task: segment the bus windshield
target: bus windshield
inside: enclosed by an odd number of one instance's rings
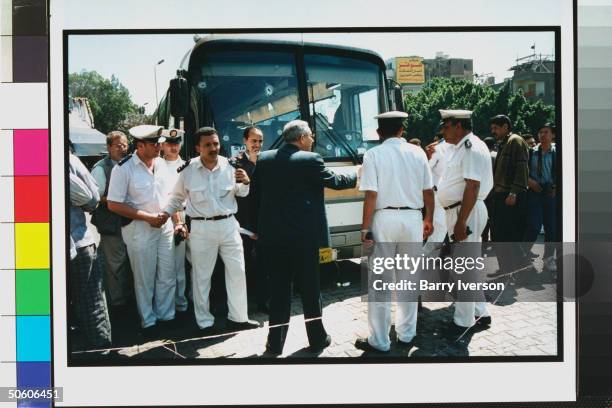
[[[279,146],[283,127],[291,120],[302,119],[309,121],[316,137],[314,150],[328,160],[353,158],[377,142],[375,115],[379,112],[381,72],[376,64],[357,59],[327,55],[305,54],[304,59],[305,73],[298,75],[296,65],[296,57],[292,52],[238,51],[210,51],[205,53],[192,76],[192,88],[197,94],[199,110],[199,123],[213,125],[218,130],[224,156],[234,156],[243,149],[243,129],[252,124],[260,127],[264,135],[263,150]],[[308,109],[300,109],[300,100],[308,100]],[[306,86],[298,84],[299,77],[306,77]],[[306,89],[307,97],[300,98],[300,89]],[[301,112],[309,111],[310,118],[302,117]]]
[[[317,141],[314,150],[325,158],[341,158],[348,157],[352,154],[362,154],[379,139],[376,131],[377,123],[374,117],[379,113],[379,88],[380,70],[375,64],[365,61],[349,58],[324,55],[305,55],[305,61],[310,115],[314,120],[314,128]]]

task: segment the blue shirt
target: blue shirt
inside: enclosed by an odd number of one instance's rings
[[[97,184],[87,169],[79,159],[75,155],[69,154],[69,170],[70,192],[70,233],[71,239],[77,249],[88,246],[95,243],[92,233],[88,230],[84,211],[92,211],[98,203],[100,198]]]
[[[553,164],[553,160],[556,155],[555,146],[553,143],[548,151],[542,155],[541,162],[541,169],[539,168],[540,164],[539,162],[541,153],[541,144],[535,147],[529,163],[529,177],[537,182],[541,185],[544,184],[554,184]]]

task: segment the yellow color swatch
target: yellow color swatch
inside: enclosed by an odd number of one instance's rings
[[[49,244],[50,240],[48,223],[15,223],[15,248],[16,253],[15,266],[16,269],[46,269],[50,267],[50,259]]]

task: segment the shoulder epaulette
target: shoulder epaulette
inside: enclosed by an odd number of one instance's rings
[[[189,166],[191,159],[185,161],[185,163],[181,165],[181,166],[176,169],[177,173],[179,173]]]
[[[132,154],[129,154],[120,161],[118,163],[119,166],[121,166],[126,162],[132,157]]]

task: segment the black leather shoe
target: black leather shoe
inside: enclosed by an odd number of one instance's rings
[[[270,346],[270,344],[266,342],[266,346],[265,350],[264,355],[270,356],[274,356],[274,357],[278,356],[282,354],[282,349]]]
[[[325,339],[319,344],[315,344],[310,346],[309,348],[311,352],[318,352],[323,350],[330,345],[332,340],[330,335],[327,335]]]
[[[465,327],[457,325],[454,321],[450,323],[450,324],[444,331],[444,333],[452,337],[458,337],[462,335],[468,331],[470,327]]]
[[[491,316],[475,316],[476,321],[475,325],[478,326],[490,326],[492,322],[492,320]]]
[[[158,320],[157,325],[159,326],[159,330],[162,331],[171,331],[177,328],[178,326],[176,318],[169,320]]]
[[[157,325],[147,327],[141,329],[140,333],[143,339],[147,341],[157,340],[160,337],[159,328]]]
[[[401,347],[408,348],[412,348],[414,345],[414,339],[408,342],[400,341],[402,340],[397,339],[396,342],[397,345]]]
[[[375,348],[369,344],[368,340],[365,338],[360,338],[356,340],[354,344],[355,348],[359,349],[365,352],[374,353],[380,353],[385,354],[389,352],[387,349],[387,351],[383,351]]]
[[[218,334],[219,334],[219,330],[217,326],[213,324],[213,326],[206,327],[204,328],[200,328],[198,327],[197,335],[201,337],[205,337],[212,336]]]
[[[238,323],[231,320],[227,319],[227,323],[226,326],[228,330],[235,331],[247,330],[259,328],[262,326],[259,322],[251,320],[246,320],[248,321]]]

